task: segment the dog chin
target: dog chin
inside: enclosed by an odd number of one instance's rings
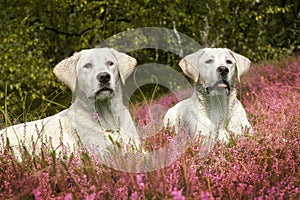
[[[206,93],[210,96],[214,96],[229,95],[230,94],[229,90],[226,88],[227,89],[221,88],[220,89],[218,88],[215,89],[208,92]]]
[[[114,94],[114,91],[113,90],[109,88],[104,88],[106,89],[102,89],[97,92],[96,91],[95,98],[97,100],[103,100],[112,98]]]
[[[206,91],[207,95],[213,96],[220,95],[229,95],[230,93],[230,87],[229,83],[225,80],[219,80],[221,81],[217,81],[213,86],[207,87],[206,86]]]

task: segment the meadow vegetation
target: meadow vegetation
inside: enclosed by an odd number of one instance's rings
[[[186,152],[176,161],[170,165],[157,171],[136,174],[117,171],[102,164],[83,149],[68,157],[64,153],[51,150],[45,146],[40,156],[30,156],[24,149],[23,162],[19,163],[14,157],[9,148],[5,149],[5,154],[0,156],[0,199],[123,199],[241,199],[300,199],[300,100],[300,56],[275,63],[266,63],[252,67],[248,74],[238,86],[239,96],[244,105],[255,131],[254,135],[246,135],[233,140],[227,146],[219,142],[205,157],[201,156],[199,143],[193,142]],[[143,142],[150,150],[154,150],[164,145],[174,137],[169,131],[160,130],[149,140]],[[147,127],[149,123],[149,116],[146,111],[150,107],[146,105],[136,104],[131,110],[138,125]],[[154,102],[167,107],[171,106],[178,100],[172,95],[164,95]]]
[[[218,142],[205,158],[201,153],[200,145],[195,140],[182,156],[169,166],[153,172],[135,174],[118,171],[108,167],[82,149],[68,157],[66,153],[52,150],[49,143],[43,147],[40,155],[32,155],[23,148],[23,161],[18,163],[9,147],[2,147],[5,153],[0,155],[0,199],[133,199],[205,199],[300,199],[300,58],[299,19],[300,1],[294,0],[212,0],[208,1],[190,0],[123,0],[106,0],[98,1],[76,0],[49,1],[31,0],[1,0],[0,27],[0,49],[1,53],[0,66],[0,128],[13,124],[43,118],[68,107],[71,101],[71,94],[69,89],[57,80],[53,74],[53,67],[61,60],[84,48],[93,48],[108,38],[123,31],[132,30],[142,27],[161,27],[182,33],[198,42],[201,47],[226,47],[249,58],[254,64],[241,83],[237,83],[238,97],[244,106],[255,131],[254,135],[247,135],[234,139],[227,145]],[[145,98],[140,98],[140,92],[134,93],[130,110],[141,134],[145,132],[152,133],[151,137],[142,142],[148,151],[153,151],[165,145],[175,137],[173,133],[155,126],[149,115],[152,105],[159,105],[162,112],[175,104],[178,100],[174,94],[168,94],[164,88],[156,85],[145,85],[141,90]],[[178,64],[182,56],[156,49],[141,49],[127,53],[138,59],[138,64],[151,63],[161,63],[180,71]],[[182,97],[188,97],[192,91],[181,91]],[[0,144],[6,139],[1,136]]]

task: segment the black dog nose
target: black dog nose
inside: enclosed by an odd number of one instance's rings
[[[111,77],[109,73],[105,72],[102,72],[97,75],[97,79],[100,81],[98,82],[105,83],[109,82]]]
[[[229,72],[229,69],[225,66],[220,66],[217,68],[217,72],[222,76],[226,76]]]

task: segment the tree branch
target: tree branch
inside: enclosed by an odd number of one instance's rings
[[[74,37],[79,37],[81,36],[88,31],[94,29],[94,27],[89,27],[85,29],[78,33],[72,33],[56,29],[57,28],[49,27],[45,26],[45,30],[49,30],[57,34],[58,34]]]

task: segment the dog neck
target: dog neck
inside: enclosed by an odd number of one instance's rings
[[[227,94],[221,95],[208,95],[206,92],[204,87],[200,84],[196,84],[194,90],[194,94],[195,98],[197,98],[198,102],[204,106],[200,106],[206,114],[207,116],[215,126],[216,129],[224,129],[227,127],[229,119],[229,114],[231,106],[233,106],[229,104],[234,101],[229,100],[232,98],[236,95],[236,91],[235,91],[232,86],[232,90],[228,96]]]
[[[96,123],[106,131],[119,131],[120,127],[120,118],[119,120],[120,112],[125,107],[123,104],[122,95],[121,91],[115,91],[114,95],[110,98],[109,98],[98,100],[97,99],[93,100],[89,99],[85,97],[75,98],[75,99],[71,107],[74,109],[75,113],[80,115]]]

